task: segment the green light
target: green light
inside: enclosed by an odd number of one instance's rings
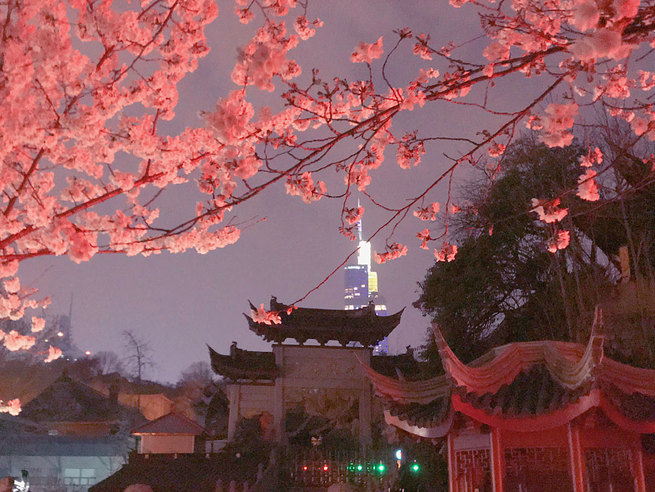
[[[420,470],[420,465],[417,463],[413,463],[410,468],[413,473],[418,473]]]
[[[363,469],[363,465],[359,464],[357,466],[357,471],[360,471],[360,473]]]
[[[384,464],[380,463],[377,468],[378,468],[379,473],[383,474],[384,473],[386,468]]]

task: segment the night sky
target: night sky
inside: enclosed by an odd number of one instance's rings
[[[192,253],[131,258],[98,254],[89,262],[77,265],[64,257],[41,258],[22,263],[20,273],[23,285],[35,286],[54,299],[49,311],[53,314],[65,314],[73,296],[73,340],[83,350],[121,352],[121,331],[131,329],[151,343],[156,366],[146,376],[154,380],[176,381],[181,370],[196,361],[209,361],[205,343],[226,354],[232,341],[237,341],[240,347],[263,350],[270,346],[250,332],[242,313],[248,312],[248,301],[267,304],[272,294],[282,302],[293,302],[318,284],[357,247],[338,233],[341,201],[325,199],[310,205],[285,194],[282,184],[236,209],[237,221],[249,223],[235,245],[203,255]],[[321,17],[326,23],[314,38],[292,52],[303,68],[303,81],[314,65],[326,79],[336,75],[353,79],[366,77],[366,66],[349,62],[350,53],[359,41],[374,42],[382,34],[386,53],[396,38],[391,30],[409,26],[415,33],[431,32],[437,44],[472,38],[479,25],[468,9],[453,9],[444,1],[357,1],[310,2],[307,18]],[[213,110],[217,99],[235,88],[229,78],[238,45],[246,43],[250,29],[257,26],[259,18],[245,28],[237,22],[232,3],[219,2],[220,16],[208,29],[212,53],[200,61],[200,68],[181,82],[177,117],[166,127],[173,135],[187,126],[203,125],[197,112]],[[386,298],[389,314],[406,307],[401,324],[390,336],[390,351],[399,352],[423,342],[429,321],[410,305],[418,298],[417,285],[433,261],[432,252],[419,249],[415,233],[426,226],[410,216],[398,231],[398,240],[411,248],[408,256],[373,268],[378,272],[380,292]],[[398,205],[449,163],[442,154],[455,154],[467,147],[431,143],[419,169],[404,172],[394,162],[395,147],[388,149],[385,165],[375,171],[370,191],[386,203]],[[475,133],[466,111],[451,115],[449,106],[435,104],[398,119],[397,127],[453,135]],[[300,306],[343,309],[343,273],[342,269]],[[391,61],[389,74],[394,84],[406,84],[413,69],[432,65],[410,55],[411,45]],[[195,198],[185,201],[185,191],[164,195],[159,203],[162,217],[183,207],[193,209]],[[364,237],[368,237],[388,216],[362,197],[362,204],[367,210],[364,217]],[[382,251],[387,235],[384,231],[372,240],[372,250]],[[470,44],[469,52],[480,60],[481,42]],[[438,188],[430,201],[445,201],[446,189]]]

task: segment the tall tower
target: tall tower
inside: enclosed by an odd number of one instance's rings
[[[386,316],[387,312],[386,304],[379,292],[377,272],[371,270],[371,244],[367,241],[363,240],[362,229],[362,224],[359,220],[357,227],[359,246],[357,257],[357,263],[345,267],[344,298],[345,310],[351,310],[363,308],[368,306],[370,302],[374,302],[376,314]],[[374,349],[373,354],[388,353],[388,339],[384,338]]]

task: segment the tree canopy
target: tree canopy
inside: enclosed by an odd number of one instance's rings
[[[501,170],[489,186],[488,177],[469,184],[462,192],[467,204],[451,225],[453,236],[459,244],[457,257],[452,262],[436,262],[426,274],[416,305],[439,325],[455,352],[465,360],[471,361],[494,346],[512,342],[545,339],[585,342],[589,334],[595,305],[607,300],[613,285],[621,279],[620,247],[632,242],[640,244],[632,272],[633,276],[652,278],[653,256],[653,180],[642,178],[627,184],[622,165],[616,165],[614,175],[604,177],[602,198],[591,203],[568,191],[576,186],[579,164],[590,155],[589,148],[577,144],[561,149],[551,149],[527,135],[507,149]],[[531,204],[533,196],[558,196],[557,210],[566,215],[559,221],[543,222]],[[436,355],[433,343],[430,339],[425,353],[430,359]],[[625,160],[625,153],[606,153],[609,158]],[[566,247],[561,248],[558,239],[566,228]],[[625,216],[616,215],[616,210],[626,210]]]

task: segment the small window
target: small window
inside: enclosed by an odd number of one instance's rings
[[[66,468],[64,471],[64,485],[92,485],[95,481],[96,469],[88,469]]]

